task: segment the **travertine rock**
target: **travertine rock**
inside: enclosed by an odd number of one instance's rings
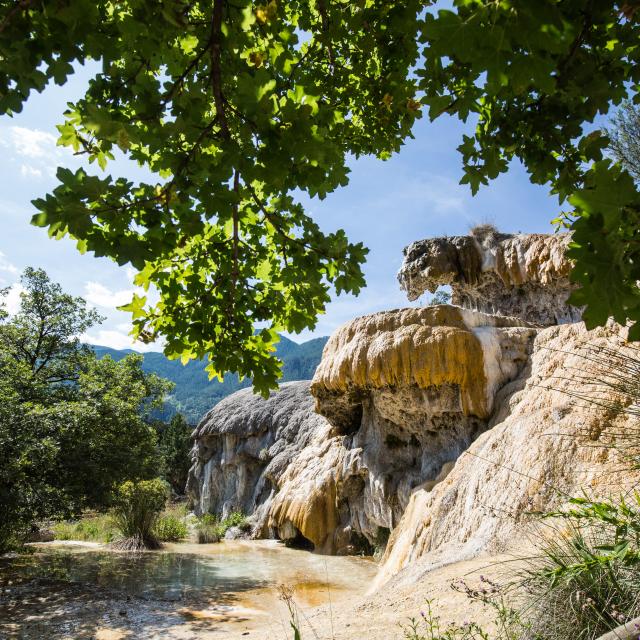
[[[320,550],[335,552],[334,536],[338,523],[335,495],[336,475],[341,467],[342,440],[323,417],[314,412],[308,381],[285,383],[266,400],[249,389],[239,391],[224,399],[207,413],[195,431],[194,463],[190,471],[187,489],[198,513],[213,513],[224,517],[235,510],[252,515],[253,532],[256,537],[304,538]],[[344,542],[338,534],[336,543]]]
[[[485,418],[490,414],[495,391],[517,372],[517,367],[526,360],[528,340],[535,332],[530,325],[518,319],[473,312],[449,305],[439,305],[423,308],[410,308],[378,313],[357,318],[341,327],[333,334],[325,347],[322,360],[316,371],[311,390],[318,400],[317,409],[341,428],[348,430],[357,426],[348,421],[354,410],[356,417],[360,410],[347,409],[344,415],[339,412],[335,416],[332,402],[360,403],[363,397],[374,391],[391,390],[393,396],[401,389],[409,388],[424,396],[418,410],[439,413],[447,410]],[[426,397],[423,392],[435,392],[435,397]],[[400,400],[397,405],[410,408]]]
[[[382,531],[394,529],[402,515],[414,486],[443,477],[450,462],[456,459],[486,427],[496,391],[517,374],[526,361],[534,329],[514,325],[522,321],[467,311],[447,304],[423,309],[405,309],[379,313],[355,319],[335,332],[327,344],[310,390],[317,399],[316,408],[345,437],[344,444],[348,451],[342,476],[352,489],[342,497],[351,515],[350,525],[373,543]]]
[[[474,310],[516,317],[545,326],[562,323],[580,321],[580,310],[568,305],[566,301],[574,287],[569,279],[571,265],[565,254],[570,238],[569,234],[526,234],[510,235],[498,233],[490,229],[472,236],[458,236],[417,241],[405,248],[403,264],[398,274],[401,288],[406,291],[409,299],[414,300],[427,291],[435,292],[440,285],[451,285],[453,303]]]
[[[496,390],[518,374],[525,362],[535,329],[512,326],[516,320],[467,311],[447,305],[425,309],[407,309],[358,318],[344,326],[329,340],[312,386],[317,410],[329,420],[314,412],[308,382],[289,383],[265,400],[245,389],[225,399],[207,414],[195,432],[194,465],[190,474],[189,491],[199,511],[225,515],[237,509],[253,515],[254,535],[311,541],[316,550],[327,553],[343,553],[376,543],[398,524],[413,489],[421,483],[441,481],[454,461],[486,426]]]
[[[626,350],[622,329],[614,326],[588,333],[581,323],[538,328],[577,319],[580,313],[565,303],[571,289],[565,252],[568,236],[505,236],[486,229],[481,235],[418,242],[408,248],[400,278],[411,298],[446,283],[452,286],[453,300],[463,306],[442,305],[383,312],[355,319],[337,330],[327,343],[313,382],[288,383],[265,400],[245,389],[224,400],[206,415],[197,430],[189,488],[199,510],[225,515],[236,509],[252,514],[254,536],[279,538],[309,543],[320,553],[344,553],[380,542],[391,532],[378,585],[391,580],[415,580],[432,566],[507,547],[515,537],[526,512],[552,508],[585,487],[600,495],[607,492],[610,476],[623,467],[612,449],[598,446],[609,435],[625,429],[626,417],[587,405],[580,398],[593,389],[580,349],[605,345]],[[638,482],[638,473],[616,473],[616,482]],[[468,307],[497,311],[491,315]]]
[[[484,550],[495,551],[518,542],[521,523],[527,512],[552,509],[567,500],[564,496],[579,495],[584,489],[596,496],[619,493],[626,486],[638,485],[640,474],[624,464],[616,450],[609,447],[612,436],[628,428],[629,416],[603,409],[615,396],[604,388],[599,391],[599,405],[588,404],[580,398],[586,394],[593,396],[596,373],[590,374],[592,363],[579,356],[604,345],[616,350],[625,349],[622,329],[613,327],[587,332],[581,323],[547,328],[536,336],[530,364],[519,377],[499,392],[490,427],[459,458],[445,480],[436,486],[424,485],[414,491],[401,521],[391,535],[377,584],[382,584],[399,572],[398,580],[417,580],[424,572],[437,565],[471,557]]]

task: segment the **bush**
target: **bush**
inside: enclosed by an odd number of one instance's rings
[[[159,541],[176,542],[182,540],[188,536],[188,527],[183,519],[170,513],[160,515],[154,529],[154,534]]]
[[[240,512],[234,512],[220,522],[215,514],[202,514],[196,527],[196,538],[198,543],[202,544],[219,542],[231,527],[237,527],[246,532],[250,530],[250,525],[246,517]]]
[[[500,234],[497,227],[489,222],[483,222],[474,225],[469,229],[469,233],[475,238],[481,242],[488,238],[497,238]]]
[[[168,489],[166,483],[159,479],[134,482],[128,481],[120,485],[115,496],[113,514],[114,524],[122,537],[113,544],[116,548],[127,550],[154,549],[160,546],[154,530],[160,514],[165,506],[168,496]]]
[[[199,544],[203,544],[216,543],[220,541],[224,535],[225,531],[219,523],[210,524],[210,523],[201,522],[196,527],[196,539]]]
[[[521,576],[520,590],[522,602],[521,610],[529,621],[535,637],[545,640],[569,638],[573,640],[593,640],[640,615],[640,495],[634,492],[631,504],[622,499],[616,503],[604,501],[598,502],[582,499],[571,500],[572,508],[567,511],[553,513],[546,516],[560,518],[567,526],[562,530],[554,530],[554,536],[541,547],[542,554],[531,562]]]
[[[224,528],[225,533],[229,528],[233,527],[237,527],[246,532],[250,530],[250,525],[245,515],[241,512],[233,512],[226,518],[222,520],[221,524]]]
[[[196,526],[196,539],[199,544],[218,543],[223,537],[226,532],[226,528],[223,523],[219,522],[216,515],[207,513],[201,516],[197,525]]]
[[[441,630],[430,609],[420,620],[413,620],[404,628],[406,640],[596,640],[606,633],[640,616],[640,494],[634,492],[632,501],[593,501],[586,499],[572,499],[569,510],[544,514],[545,518],[558,518],[564,527],[552,526],[551,535],[541,536],[538,555],[528,558],[525,567],[507,592],[513,608],[506,606],[502,599],[503,591],[487,580],[481,589],[471,589],[462,583],[453,587],[472,599],[493,607],[497,614],[494,622],[495,632],[490,636],[476,625],[451,626]]]
[[[90,515],[77,521],[67,521],[55,523],[53,527],[54,536],[56,540],[73,540],[109,543],[115,539],[117,532],[112,517],[106,514]]]

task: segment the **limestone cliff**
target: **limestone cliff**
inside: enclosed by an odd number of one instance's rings
[[[516,317],[545,326],[580,320],[580,311],[567,303],[567,299],[574,287],[569,280],[571,265],[565,254],[570,238],[569,234],[501,234],[489,227],[477,231],[475,235],[428,239],[415,242],[404,249],[404,260],[398,275],[401,288],[406,291],[409,299],[414,301],[426,291],[435,292],[440,285],[451,285],[453,303],[470,309]]]
[[[437,565],[471,557],[482,551],[505,549],[522,539],[521,527],[527,512],[549,510],[565,502],[567,496],[580,495],[584,489],[594,496],[613,495],[639,482],[640,474],[630,468],[610,445],[617,435],[629,431],[630,416],[602,408],[617,399],[613,390],[604,386],[595,391],[599,404],[589,404],[582,398],[594,396],[594,381],[602,376],[590,359],[590,354],[604,346],[619,351],[626,349],[623,330],[614,326],[589,332],[580,323],[543,329],[536,337],[530,363],[517,379],[508,384],[497,396],[495,412],[488,429],[460,456],[445,480],[434,487],[428,484],[414,490],[402,519],[391,535],[377,584],[382,584],[399,572],[398,580],[417,580],[425,572]]]

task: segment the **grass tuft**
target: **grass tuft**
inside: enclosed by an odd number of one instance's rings
[[[56,540],[67,540],[86,541],[104,543],[109,543],[113,541],[117,534],[117,530],[111,516],[107,514],[88,514],[79,520],[73,521],[66,521],[55,523],[52,528]]]
[[[232,527],[237,527],[242,531],[247,533],[251,530],[251,526],[246,516],[240,512],[233,512],[226,518],[220,521],[216,515],[212,514],[205,514],[201,516],[196,527],[196,540],[200,544],[216,543],[223,539],[227,531]]]

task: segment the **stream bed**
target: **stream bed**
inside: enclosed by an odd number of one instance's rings
[[[0,640],[24,638],[117,640],[127,638],[286,638],[291,637],[286,604],[282,599],[282,592],[290,594],[301,615],[309,608],[363,595],[369,587],[377,569],[376,564],[368,558],[322,556],[303,551],[290,549],[275,541],[225,541],[219,544],[199,545],[186,543],[166,545],[161,551],[134,553],[117,552],[97,544],[49,543],[34,545],[33,553],[0,560]]]

